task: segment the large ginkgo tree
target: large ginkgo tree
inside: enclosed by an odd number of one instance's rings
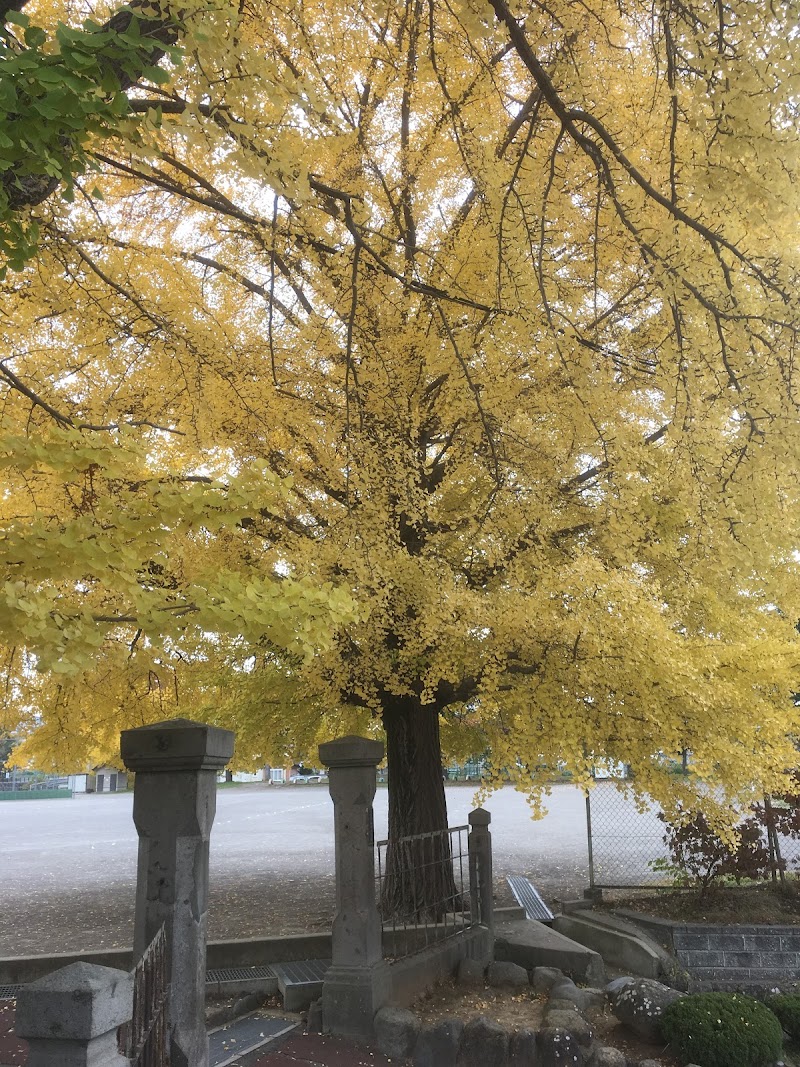
[[[668,801],[679,787],[662,757],[690,748],[698,774],[737,795],[777,785],[794,758],[798,653],[798,349],[800,35],[789,3],[555,0],[554,4],[423,0],[190,1],[177,12],[143,7],[148,34],[178,27],[97,92],[114,114],[52,142],[75,167],[72,203],[9,161],[4,184],[17,192],[6,214],[29,242],[2,284],[0,383],[5,490],[0,500],[6,717],[27,731],[30,756],[75,760],[112,743],[117,728],[182,709],[236,727],[242,757],[263,760],[345,731],[383,728],[389,755],[391,832],[425,832],[446,822],[440,749],[490,751],[492,768],[532,790],[537,766],[561,761],[583,780],[599,756],[632,764],[640,787]],[[24,7],[55,61],[58,21],[76,26],[74,6],[43,0]],[[115,11],[96,8],[95,26],[107,26]]]

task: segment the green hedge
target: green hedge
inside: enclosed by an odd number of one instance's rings
[[[794,1041],[800,1042],[800,994],[783,994],[772,996],[766,999],[765,1004],[777,1017],[782,1027]]]
[[[780,1021],[769,1008],[752,998],[740,994],[704,993],[681,998],[669,1005],[662,1018],[663,1035],[675,1051],[687,1061],[703,1067],[766,1067],[779,1058],[783,1041]]]

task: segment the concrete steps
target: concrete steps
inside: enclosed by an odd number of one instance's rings
[[[557,931],[600,953],[607,964],[624,971],[658,980],[671,969],[671,958],[667,952],[639,928],[617,917],[598,912],[582,910],[555,917],[554,927]]]
[[[549,966],[559,968],[575,980],[594,985],[602,984],[605,978],[605,969],[602,957],[595,951],[537,921],[524,919],[504,922],[497,925],[495,931],[495,960],[517,963],[529,970],[538,966]]]

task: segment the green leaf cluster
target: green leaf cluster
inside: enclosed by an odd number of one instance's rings
[[[7,25],[0,30],[0,279],[9,268],[18,272],[35,253],[41,229],[34,218],[20,216],[14,210],[15,195],[31,183],[51,181],[60,184],[62,198],[73,200],[75,179],[93,165],[88,148],[92,138],[120,131],[122,121],[130,115],[130,102],[120,86],[119,71],[134,79],[165,82],[170,76],[159,67],[147,64],[148,42],[141,36],[139,20],[134,16],[124,33],[87,20],[79,29],[59,23],[53,38],[24,13],[12,11],[7,16]],[[126,132],[136,140],[138,121],[128,122]],[[172,60],[179,62],[180,50],[175,47],[166,49]]]

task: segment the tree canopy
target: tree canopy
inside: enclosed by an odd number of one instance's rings
[[[37,257],[2,281],[2,597],[6,719],[26,729],[25,755],[63,763],[114,747],[117,729],[185,709],[237,728],[240,759],[265,760],[344,731],[383,726],[388,741],[394,826],[428,830],[443,818],[438,731],[451,752],[483,751],[529,791],[534,767],[562,761],[584,781],[599,755],[632,764],[641,786],[668,800],[679,787],[659,754],[691,749],[696,770],[736,793],[775,785],[795,757],[798,593],[798,116],[799,36],[789,3],[570,0],[508,7],[505,0],[209,3],[181,8],[177,52],[123,85],[125,119],[88,130],[72,203],[36,193],[9,206],[6,215],[36,227]],[[43,0],[34,9],[54,53],[74,19],[70,6]],[[116,13],[95,10],[97,27]]]

